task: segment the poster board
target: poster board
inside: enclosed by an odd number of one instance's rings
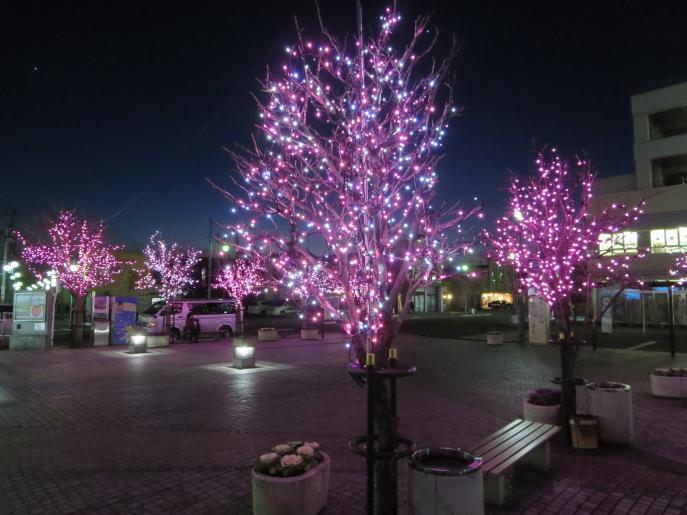
[[[111,338],[111,343],[115,345],[123,345],[127,344],[127,327],[136,327],[136,297],[114,297],[111,304],[112,308],[112,330],[110,334]]]
[[[45,292],[16,292],[14,298],[14,308],[13,319],[17,322],[46,322],[46,300],[47,296]]]

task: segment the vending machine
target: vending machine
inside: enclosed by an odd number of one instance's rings
[[[110,332],[110,313],[109,306],[110,297],[106,296],[94,295],[92,301],[92,314],[93,336],[93,346],[107,346],[110,342],[109,338]]]

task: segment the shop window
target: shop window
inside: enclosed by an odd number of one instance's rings
[[[652,253],[670,253],[687,252],[687,227],[678,227],[680,228],[662,229],[657,229],[651,230],[650,236],[651,240],[651,247]]]
[[[605,233],[599,235],[599,249],[602,256],[612,255],[633,254],[637,253],[638,249],[638,236],[637,232],[629,231],[615,234]]]

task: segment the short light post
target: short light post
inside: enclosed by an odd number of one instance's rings
[[[233,367],[237,369],[255,368],[255,347],[250,345],[241,344],[234,347]]]
[[[147,353],[147,335],[145,330],[137,329],[132,329],[129,334],[128,338],[129,354]]]

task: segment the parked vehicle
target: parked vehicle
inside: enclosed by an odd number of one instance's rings
[[[512,308],[512,303],[508,302],[504,300],[496,300],[489,302],[487,306],[491,310],[508,309]]]
[[[269,301],[251,299],[244,302],[245,313],[248,315],[267,315],[269,307]]]
[[[264,303],[268,305],[267,314],[273,316],[287,317],[291,317],[295,316],[299,314],[301,310],[300,303],[295,301],[288,301],[281,300],[277,301],[272,301]]]
[[[324,313],[324,322],[340,322],[346,318],[345,305],[344,301],[338,297],[327,297],[327,300],[333,309],[323,309]],[[307,304],[304,311],[301,312],[301,317],[305,317],[312,318],[312,313],[315,313],[322,308],[316,300],[312,299]]]
[[[139,315],[138,325],[146,328],[150,334],[159,334],[168,331],[172,339],[178,339],[182,336],[187,317],[190,312],[198,320],[201,334],[213,333],[219,338],[231,337],[236,330],[238,302],[233,299],[182,299],[168,304],[164,301],[153,303],[149,309]]]

